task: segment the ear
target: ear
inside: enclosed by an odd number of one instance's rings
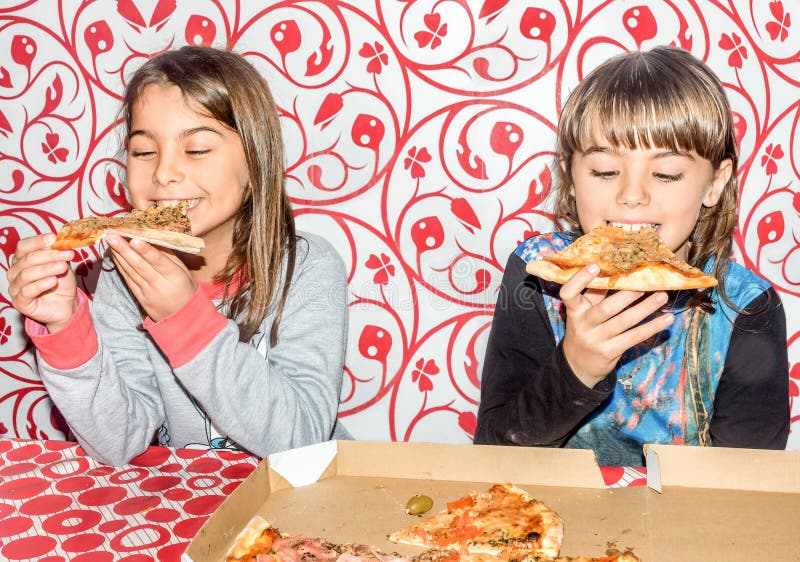
[[[724,159],[716,170],[710,186],[703,199],[703,205],[707,207],[712,207],[717,204],[725,188],[733,173],[732,161],[729,159]]]
[[[558,161],[563,173],[565,178],[569,173],[566,158],[563,154],[558,157]],[[569,192],[571,197],[575,197],[575,193],[571,178],[567,178],[571,186]]]

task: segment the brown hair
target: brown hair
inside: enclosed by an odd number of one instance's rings
[[[717,204],[712,207],[702,207],[695,227],[690,237],[689,263],[701,269],[711,257],[715,258],[713,273],[721,281],[730,262],[733,234],[737,219],[737,147],[730,105],[719,80],[707,65],[687,51],[676,47],[660,46],[651,50],[623,53],[604,62],[587,75],[570,94],[561,113],[558,129],[558,156],[565,166],[554,166],[557,179],[554,213],[558,223],[580,232],[575,201],[572,195],[571,161],[574,153],[583,151],[602,138],[612,145],[633,149],[662,148],[677,151],[693,151],[710,162],[716,171],[725,159],[731,159],[732,173]],[[689,305],[711,310],[709,291],[693,294]],[[717,289],[727,301],[723,282]]]
[[[179,49],[163,52],[144,63],[133,75],[126,88],[122,111],[127,133],[131,130],[131,109],[148,85],[155,84],[177,85],[185,98],[197,103],[213,118],[238,133],[242,141],[248,169],[249,182],[244,190],[242,204],[235,217],[232,248],[223,270],[217,273],[214,280],[226,284],[223,300],[228,306],[228,316],[234,319],[242,315],[239,321],[240,341],[248,341],[260,326],[271,307],[275,305],[275,314],[270,333],[271,346],[277,342],[277,331],[293,273],[295,252],[297,240],[292,210],[285,188],[283,142],[277,109],[266,81],[253,66],[241,56],[230,51],[200,46],[185,46]],[[276,295],[282,271],[285,275],[281,296]],[[239,288],[231,295],[229,290],[235,278]],[[285,273],[283,263],[284,255],[287,259]]]

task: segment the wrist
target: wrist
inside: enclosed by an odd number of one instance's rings
[[[46,323],[44,324],[47,329],[48,333],[52,334],[60,331],[69,325],[77,310],[79,305],[78,299],[73,299],[71,310],[71,312],[68,317],[62,320]]]

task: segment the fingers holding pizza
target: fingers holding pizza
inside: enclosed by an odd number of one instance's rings
[[[18,243],[13,262],[6,273],[9,284],[9,294],[12,300],[12,306],[24,315],[46,326],[51,333],[60,330],[68,323],[77,307],[77,285],[75,276],[69,264],[73,256],[73,251],[56,250],[49,248],[55,237],[51,234],[45,234],[24,239]]]
[[[157,322],[169,316],[187,304],[197,290],[197,285],[190,272],[181,260],[170,250],[154,246],[141,239],[127,239],[115,234],[110,234],[105,238],[111,250],[112,258],[133,295],[150,318]]]
[[[588,288],[596,278],[601,268],[593,264],[578,270],[561,288],[559,295],[566,311],[565,334],[563,341],[563,353],[575,375],[586,385],[591,388],[613,371],[623,353],[628,349],[662,331],[675,320],[671,313],[656,314],[667,301],[667,295],[663,290],[646,295],[640,291],[618,291],[610,293],[606,290]]]

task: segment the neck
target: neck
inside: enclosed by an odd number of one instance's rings
[[[186,266],[191,272],[194,279],[204,282],[211,282],[224,268],[232,248],[232,243],[231,236],[223,237],[219,237],[212,234],[203,237],[205,243],[205,247],[198,255],[185,254],[181,254],[181,259]]]

